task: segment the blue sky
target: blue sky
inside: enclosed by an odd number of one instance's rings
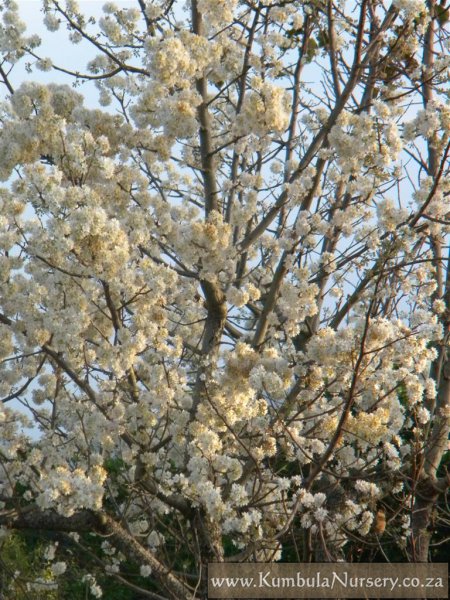
[[[85,71],[86,64],[96,55],[95,51],[86,41],[75,45],[70,42],[67,27],[63,23],[57,32],[49,32],[42,22],[44,16],[41,7],[41,0],[18,0],[20,15],[27,26],[27,35],[38,34],[42,42],[36,53],[43,58],[50,58],[55,65],[71,70]],[[10,78],[11,82],[16,89],[23,81],[38,81],[42,83],[55,82],[73,84],[74,79],[56,71],[43,72],[33,67],[32,74],[26,71],[26,60],[21,60],[13,69]],[[85,16],[97,18],[103,15],[102,8],[106,0],[79,0],[80,8]],[[85,97],[86,106],[98,107],[98,94],[93,83],[87,83],[79,90]],[[119,1],[114,2],[119,6],[123,7],[136,5],[133,1]]]

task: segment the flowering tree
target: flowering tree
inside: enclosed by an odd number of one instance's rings
[[[60,541],[45,552],[55,578],[65,571],[64,552],[93,559],[84,575],[94,597],[103,594],[96,579],[102,571],[148,598],[204,598],[208,561],[337,560],[373,549],[411,561],[428,561],[433,534],[446,519],[443,500],[450,483],[445,468],[450,412],[450,273],[448,268],[450,111],[446,86],[450,68],[446,7],[431,0],[360,0],[346,4],[337,0],[158,0],[105,6],[102,19],[86,18],[74,0],[43,0],[44,23],[50,32],[65,26],[72,42],[92,45],[93,61],[75,72],[39,52],[39,39],[26,33],[13,0],[2,3],[1,76],[4,86],[0,134],[1,216],[0,254],[1,294],[0,523],[4,528],[50,532]],[[71,77],[79,90],[65,84],[13,83],[15,64],[23,59],[29,66]],[[81,83],[96,82],[102,108],[85,108]],[[136,565],[137,575],[126,575],[123,563]]]

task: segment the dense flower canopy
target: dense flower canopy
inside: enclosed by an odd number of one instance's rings
[[[38,38],[28,35],[13,0],[2,4],[0,39],[4,100],[0,108],[0,277],[0,393],[0,522],[6,527],[51,529],[70,533],[75,545],[86,530],[107,536],[99,560],[110,577],[120,576],[123,560],[134,560],[151,597],[204,598],[205,563],[225,560],[339,560],[373,540],[373,520],[381,506],[387,513],[387,542],[408,560],[428,560],[430,514],[445,519],[439,499],[449,486],[441,464],[446,458],[450,410],[448,336],[450,315],[449,234],[449,43],[445,10],[433,1],[407,0],[161,1],[105,4],[101,19],[88,18],[74,0],[43,0],[44,21],[49,33],[66,26],[72,43],[92,44],[93,59],[73,74],[55,57],[40,56]],[[100,109],[85,107],[81,82],[98,86]],[[10,83],[19,61],[28,61],[30,73],[19,87]],[[53,548],[49,556],[56,579],[67,567]],[[42,84],[35,69],[55,71],[55,84]],[[93,596],[102,595],[94,573],[87,574]],[[61,72],[78,86],[61,83]]]

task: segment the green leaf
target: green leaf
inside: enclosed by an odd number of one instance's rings
[[[437,20],[441,26],[444,26],[449,20],[450,15],[449,13],[450,9],[440,5],[436,5],[435,8],[435,15]]]
[[[327,48],[329,45],[329,38],[327,30],[321,29],[317,37],[318,46],[321,48]]]

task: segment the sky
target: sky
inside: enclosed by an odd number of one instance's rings
[[[70,70],[86,72],[85,68],[87,63],[94,58],[96,53],[89,43],[83,42],[75,45],[70,42],[67,29],[64,23],[57,32],[49,32],[43,24],[42,0],[17,0],[20,16],[27,26],[27,35],[37,34],[41,39],[41,44],[36,53],[42,58],[51,58],[54,64]],[[73,84],[73,78],[53,70],[46,72],[33,68],[32,73],[27,73],[25,61],[21,60],[14,68],[9,79],[14,87],[18,87],[23,81],[38,81],[43,84],[52,82]],[[79,0],[80,7],[86,17],[98,18],[103,15],[102,7],[107,0]],[[98,94],[93,83],[83,84],[82,92],[85,97],[85,105],[91,108],[98,107]],[[116,0],[115,4],[121,7],[134,6],[136,2]]]

